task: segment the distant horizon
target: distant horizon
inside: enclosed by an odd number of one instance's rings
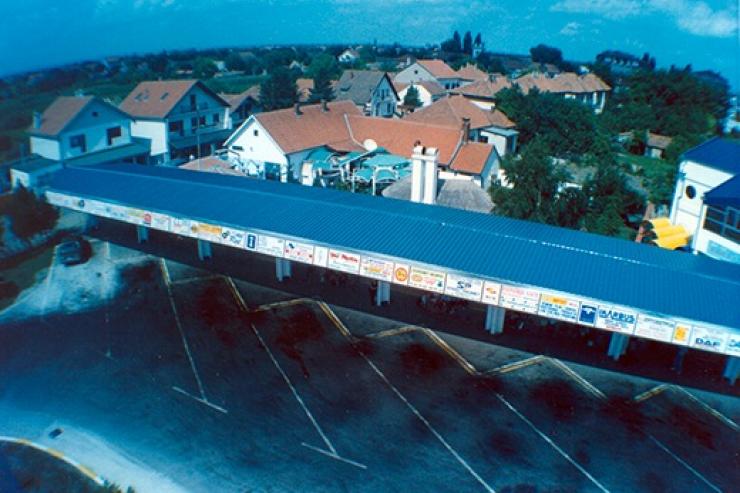
[[[500,0],[496,2],[477,0],[275,0],[266,3],[243,0],[91,0],[61,5],[54,0],[26,0],[4,6],[4,29],[0,30],[0,73],[2,77],[113,56],[134,56],[175,50],[270,46],[313,45],[353,45],[359,40],[375,40],[384,45],[424,46],[438,44],[452,35],[453,31],[481,33],[487,51],[494,53],[528,54],[531,47],[543,43],[561,50],[566,60],[593,61],[599,52],[616,49],[640,57],[646,52],[655,57],[660,68],[692,66],[695,71],[712,70],[726,78],[734,90],[740,89],[740,50],[738,44],[738,6],[736,0]]]

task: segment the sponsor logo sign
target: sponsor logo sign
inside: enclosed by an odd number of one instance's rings
[[[740,335],[729,334],[725,350],[727,354],[736,356],[740,356]]]
[[[283,257],[283,254],[285,246],[285,242],[283,239],[266,235],[257,235],[256,244],[256,250],[258,252],[276,257]]]
[[[313,264],[314,250],[313,245],[298,242],[291,240],[286,240],[285,243],[284,254],[285,258],[308,264]]]
[[[123,221],[127,221],[127,208],[118,205],[112,204],[104,204],[103,210],[101,215],[112,219]]]
[[[360,255],[349,252],[330,249],[328,253],[328,257],[327,266],[332,269],[344,272],[355,274],[359,273],[360,265]]]
[[[673,334],[672,341],[675,344],[687,346],[690,342],[691,331],[692,327],[690,324],[683,322],[676,322]]]
[[[483,282],[482,280],[450,273],[447,277],[445,288],[445,293],[449,295],[464,299],[475,301],[480,301],[482,296],[483,286]]]
[[[394,267],[393,276],[393,282],[398,284],[402,284],[404,285],[408,284],[410,272],[410,266],[406,264],[395,263]]]
[[[580,324],[589,325],[593,326],[595,324],[598,310],[598,307],[595,305],[582,303],[579,312],[578,321]]]
[[[727,336],[725,332],[715,329],[698,326],[694,326],[690,340],[690,347],[716,352],[724,352]]]
[[[628,334],[633,334],[637,317],[635,313],[621,307],[613,306],[606,306],[600,305],[597,311],[596,326],[598,328]]]
[[[500,300],[499,304],[503,307],[523,312],[536,314],[538,310],[539,296],[539,292],[535,290],[522,287],[503,285],[501,291]]]
[[[483,302],[489,304],[497,305],[499,302],[501,288],[501,284],[489,281],[485,281],[483,286],[482,299]]]
[[[364,276],[388,282],[391,282],[393,278],[394,266],[393,262],[381,259],[364,256],[361,261],[360,273]]]
[[[191,225],[191,221],[187,219],[173,218],[171,222],[171,231],[176,234],[184,236],[193,236]]]
[[[220,243],[228,246],[237,247],[244,247],[246,232],[238,229],[229,228],[223,227],[221,232],[220,239]]]
[[[247,233],[246,236],[246,249],[254,251],[256,250],[257,239],[257,235],[253,233]]]
[[[638,317],[636,327],[634,334],[638,336],[670,343],[672,341],[675,328],[675,322],[657,317],[641,314]]]
[[[413,266],[410,271],[408,285],[417,288],[440,293],[444,293],[445,281],[445,276],[444,272]]]
[[[46,194],[46,198],[49,203],[56,206],[63,207],[71,207],[73,203],[73,199],[66,195],[55,192],[47,191]]]
[[[166,231],[170,231],[171,217],[167,215],[159,213],[151,213],[151,227],[159,230]]]
[[[328,258],[328,248],[319,246],[316,246],[314,250],[314,265],[325,267],[327,266]]]
[[[106,216],[105,209],[105,203],[100,201],[94,200],[86,200],[86,212],[96,215],[101,216]]]
[[[578,320],[579,310],[580,305],[579,301],[561,296],[542,294],[539,303],[538,314],[549,318],[575,322]]]
[[[126,214],[125,221],[135,224],[140,225],[149,226],[151,223],[151,213],[146,211],[134,208],[126,208]]]
[[[222,227],[206,223],[202,223],[198,222],[196,226],[197,235],[199,239],[205,240],[213,242],[220,243],[221,239]]]

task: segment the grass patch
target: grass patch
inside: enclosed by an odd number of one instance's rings
[[[52,261],[54,248],[52,244],[48,245],[26,252],[11,259],[7,259],[0,263],[0,280],[5,281],[9,287],[12,283],[18,290],[14,293],[8,290],[2,290],[9,295],[4,297],[0,293],[0,310],[4,309],[13,304],[20,292],[30,287],[35,283],[38,273],[50,266]]]
[[[672,196],[677,166],[670,162],[663,160],[644,156],[640,156],[628,154],[618,154],[618,161],[622,164],[627,165],[631,174],[639,178],[643,186],[649,193],[649,200],[655,203],[670,203]]]
[[[215,92],[222,92],[230,94],[236,94],[241,93],[253,85],[259,84],[266,78],[263,76],[242,75],[238,76],[231,76],[215,78],[204,81],[205,85]]]

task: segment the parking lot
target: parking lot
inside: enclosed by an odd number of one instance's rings
[[[458,337],[308,299],[102,242],[94,242],[95,254],[89,264],[65,268],[53,266],[46,279],[25,295],[26,310],[16,307],[0,332],[0,435],[14,435],[49,444],[76,458],[103,476],[141,491],[326,492],[430,491],[441,492],[733,491],[740,482],[740,407],[737,397],[693,390]],[[97,290],[86,288],[83,304],[77,288],[97,279]],[[65,430],[57,439],[48,438],[48,430],[59,427]]]

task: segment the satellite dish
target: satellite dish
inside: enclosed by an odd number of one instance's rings
[[[370,152],[375,151],[378,147],[377,143],[372,139],[369,138],[365,140],[364,139],[363,146],[366,150]]]

